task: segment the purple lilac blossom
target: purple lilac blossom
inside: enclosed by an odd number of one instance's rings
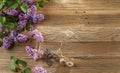
[[[33,29],[35,30],[28,32],[28,36],[34,37],[32,38],[34,39],[38,42],[43,42],[44,40],[44,39],[41,32],[40,33],[37,29]]]
[[[18,32],[14,30],[11,30],[10,33],[10,38],[14,40],[14,39],[18,34]]]
[[[28,17],[32,17],[32,18],[36,16],[36,13],[37,9],[35,5],[32,5],[27,11],[27,13]]]
[[[35,4],[35,0],[24,0],[24,2],[30,4],[31,5]]]
[[[19,21],[18,24],[17,28],[18,30],[25,27],[27,23],[27,20],[21,20],[23,21]]]
[[[3,47],[4,49],[8,49],[12,46],[14,42],[13,41],[10,37],[4,37],[3,40]]]
[[[42,14],[37,14],[37,16],[33,18],[32,22],[33,20],[33,24],[39,23],[37,22],[40,21],[44,20],[44,15]]]
[[[27,15],[22,13],[20,13],[19,16],[19,21],[22,21],[27,19]]]
[[[35,49],[29,46],[26,46],[26,51],[30,57],[34,59],[35,60],[37,60],[39,58],[38,55],[38,51]]]
[[[46,71],[43,67],[34,67],[33,69],[34,73],[47,73],[47,69]]]
[[[13,9],[7,8],[5,9],[5,13],[11,16],[17,16],[19,13],[19,11]]]
[[[33,22],[31,23],[35,24],[39,21],[42,21],[44,19],[44,15],[42,14],[36,14],[37,9],[35,5],[32,5],[27,11],[28,21]]]
[[[27,41],[28,37],[27,36],[16,31],[12,30],[10,33],[10,37],[13,41],[14,39],[14,42],[23,42]]]
[[[20,33],[14,38],[14,42],[23,42],[27,41],[28,37],[25,35]]]

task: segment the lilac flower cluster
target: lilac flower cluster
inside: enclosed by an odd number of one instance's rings
[[[44,39],[41,32],[40,32],[36,29],[32,31],[27,32],[29,33],[27,34],[32,37],[38,42],[43,42],[44,40]]]
[[[16,16],[20,13],[18,12],[20,11],[9,8],[6,8],[5,11],[5,13],[11,16]]]
[[[13,44],[14,43],[12,39],[9,37],[4,37],[3,40],[3,48],[6,49],[10,48]]]
[[[20,13],[18,17],[19,19],[17,28],[18,30],[24,28],[25,28],[26,25],[28,21],[27,20],[27,15],[22,13]]]
[[[29,46],[25,46],[27,47],[25,48],[27,53],[28,53],[28,54],[32,59],[37,60],[39,59],[39,55],[43,55],[45,53],[41,50],[37,51],[39,50],[33,48]]]
[[[4,37],[3,40],[3,48],[6,49],[10,48],[14,43],[15,42],[19,43],[17,42],[23,42],[27,41],[28,38],[27,35],[22,34],[16,31],[12,31],[11,30],[10,35],[9,37]]]
[[[28,37],[28,36],[20,33],[16,31],[11,31],[10,36],[14,41],[15,42],[23,42],[27,41]]]
[[[42,21],[44,19],[44,15],[43,14],[39,14],[34,17],[33,18],[33,24],[35,24],[39,21]]]
[[[17,28],[18,30],[24,28],[26,26],[27,22],[27,20],[21,20],[23,21],[19,21],[18,24]]]
[[[27,15],[23,13],[20,13],[18,18],[19,18],[20,21],[25,20],[27,19]]]
[[[28,36],[20,33],[14,38],[14,42],[23,42],[27,41],[28,37]]]
[[[36,60],[40,57],[38,57],[38,53],[37,50],[29,46],[26,46],[26,51],[30,57],[34,59],[35,60]]]
[[[40,32],[36,29],[32,30],[34,31],[30,31],[29,30],[28,35],[21,34],[19,31],[12,30],[10,33],[10,36],[6,38],[7,37],[5,37],[3,41],[3,48],[7,49],[12,46],[13,42],[18,43],[27,41],[28,37],[28,36],[33,38],[38,42],[40,43],[44,41],[44,39],[41,32]],[[5,41],[4,40],[5,40],[12,40],[7,42]],[[35,52],[34,50],[33,52]],[[12,44],[11,45],[11,43],[12,43]],[[30,52],[29,51],[29,53],[30,53]],[[35,56],[35,55],[34,54],[34,56]]]
[[[20,15],[19,13],[19,19],[17,28],[18,30],[25,27],[28,22],[32,22],[30,23],[35,24],[39,22],[37,21],[42,21],[44,19],[44,15],[42,14],[36,14],[37,9],[35,5],[34,5],[30,6],[31,7],[27,10],[26,14],[21,13]]]
[[[43,20],[44,19],[44,15],[42,14],[36,14],[37,9],[35,5],[33,5],[27,10],[27,14],[30,22],[33,22],[31,23],[35,24],[39,21]]]
[[[46,69],[45,69],[42,67],[34,67],[33,69],[34,73],[47,73]]]

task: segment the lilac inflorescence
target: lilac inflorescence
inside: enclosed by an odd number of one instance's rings
[[[3,47],[4,49],[8,49],[13,45],[14,41],[13,42],[12,38],[8,37],[4,37],[3,40]]]
[[[37,9],[35,5],[32,5],[27,11],[27,13],[29,21],[33,23],[34,24],[38,23],[38,21],[40,21],[44,20],[44,15],[42,14],[36,14]]]
[[[26,46],[26,51],[30,57],[34,59],[35,60],[39,59],[38,52],[37,50],[29,46]]]
[[[39,32],[36,28],[35,30],[28,32],[28,35],[32,37],[38,42],[43,42],[44,40],[44,39],[41,32]]]
[[[36,13],[37,9],[35,5],[32,5],[27,11],[27,15],[30,17],[35,17],[36,15]]]
[[[10,32],[10,36],[14,41],[15,42],[23,42],[27,41],[28,38],[27,35],[22,34],[16,31],[11,30],[13,31]]]
[[[7,8],[5,9],[5,13],[11,16],[17,16],[19,13],[19,11],[13,9]]]
[[[35,24],[39,22],[40,21],[44,20],[44,15],[43,14],[40,14],[36,15],[33,19],[33,24]]]
[[[27,20],[21,20],[23,21],[19,21],[18,24],[17,28],[18,30],[24,28],[26,26],[27,22]]]
[[[23,13],[20,13],[19,16],[19,21],[26,20],[27,19],[27,15]]]
[[[14,38],[14,42],[23,42],[27,41],[28,37],[25,35],[20,33]]]

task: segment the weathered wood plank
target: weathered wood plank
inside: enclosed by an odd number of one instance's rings
[[[120,9],[119,6],[120,8],[120,1],[118,0],[52,0],[50,3],[45,5],[47,8],[61,8],[59,7],[64,8],[74,8],[87,9]]]
[[[120,28],[118,27],[105,27],[107,28],[101,27],[82,27],[78,25],[76,26],[63,26],[59,27],[55,26],[40,26],[36,28],[39,29],[43,34],[46,39],[45,40],[45,41],[50,42],[83,42],[98,41],[120,41]]]
[[[75,25],[74,26],[78,25],[84,27],[119,27],[120,25],[119,26],[120,20],[119,22],[120,18],[120,11],[111,11],[113,10],[109,11],[102,11],[104,10],[98,11],[93,10],[95,11],[88,10],[90,11],[85,11],[85,14],[84,11],[74,10],[72,10],[68,12],[67,12],[64,10],[60,10],[56,11],[58,10],[53,10],[53,12],[50,12],[48,8],[48,10],[49,12],[45,14],[45,21],[44,21],[38,24],[42,25],[41,24],[44,26],[59,26],[57,27],[64,26],[71,26]]]
[[[68,56],[66,57],[82,58],[86,59],[93,58],[102,58],[100,59],[104,58],[102,59],[107,58],[120,58],[120,52],[119,54],[120,50],[120,46],[119,44],[120,42],[87,42],[85,43],[63,43],[62,50],[64,55]],[[31,44],[33,44],[33,47],[37,47],[35,45],[35,43],[31,42],[31,43],[16,45],[12,50],[8,51],[5,50],[1,48],[0,51],[1,52],[3,53],[0,53],[0,58],[3,59],[8,59],[11,55],[15,55],[19,57],[21,57],[21,53],[22,54],[25,54],[23,55],[22,56],[22,58],[28,59],[28,56],[25,51],[25,46]],[[54,51],[58,49],[60,45],[60,43],[46,42],[45,44],[44,42],[41,46],[42,50],[43,49],[49,48]]]
[[[120,20],[119,22],[120,18],[120,1],[118,0],[91,0],[93,1],[89,0],[54,0],[49,3],[47,3],[45,7],[42,11],[46,16],[46,20],[42,24],[46,25],[50,24],[48,25],[53,25],[57,26],[57,25],[61,26],[63,24],[68,26],[71,25],[78,25],[88,27],[119,27],[120,25],[119,26]]]
[[[89,73],[97,73],[95,72],[102,73],[109,73],[111,70],[111,73],[119,72],[120,64],[120,46],[119,44],[120,42],[96,42],[92,43],[93,42],[89,43],[63,43],[63,47],[62,48],[63,54],[71,59],[75,64],[76,65],[72,68],[69,68],[63,67],[59,65],[56,63],[50,68],[44,63],[46,62],[40,61],[36,62],[29,58],[27,54],[26,55],[25,50],[24,48],[25,44],[18,45],[13,48],[13,50],[9,51],[3,50],[1,47],[0,52],[2,52],[0,55],[0,69],[1,73],[13,73],[7,68],[10,62],[9,59],[10,56],[13,55],[28,62],[28,66],[32,67],[31,68],[35,66],[41,66],[41,65],[46,68],[49,72],[47,73],[57,73],[55,72],[62,73],[66,73],[64,72],[73,73],[79,73],[77,72],[87,73],[89,71],[90,71]],[[41,47],[42,49],[49,48],[52,50],[57,50],[57,49],[60,45],[60,43],[49,43],[45,42],[47,43],[43,43]]]

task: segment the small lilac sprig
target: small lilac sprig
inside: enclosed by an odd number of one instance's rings
[[[28,32],[28,36],[33,38],[34,39],[39,43],[42,43],[44,40],[44,38],[41,32],[40,32],[36,29],[32,30],[34,31],[30,31]]]
[[[25,48],[27,53],[29,56],[31,58],[35,60],[38,60],[40,56],[41,56],[45,53],[41,50],[38,50],[34,48],[33,48],[30,46],[26,46]]]
[[[6,8],[5,11],[6,14],[12,16],[17,16],[19,13],[19,11],[14,9],[8,8]]]
[[[34,60],[38,60],[39,59],[38,52],[37,50],[29,46],[26,46],[26,51],[30,57],[34,59]]]
[[[10,48],[14,43],[15,42],[11,39],[13,38],[8,37],[4,37],[3,40],[3,48],[6,49]]]

